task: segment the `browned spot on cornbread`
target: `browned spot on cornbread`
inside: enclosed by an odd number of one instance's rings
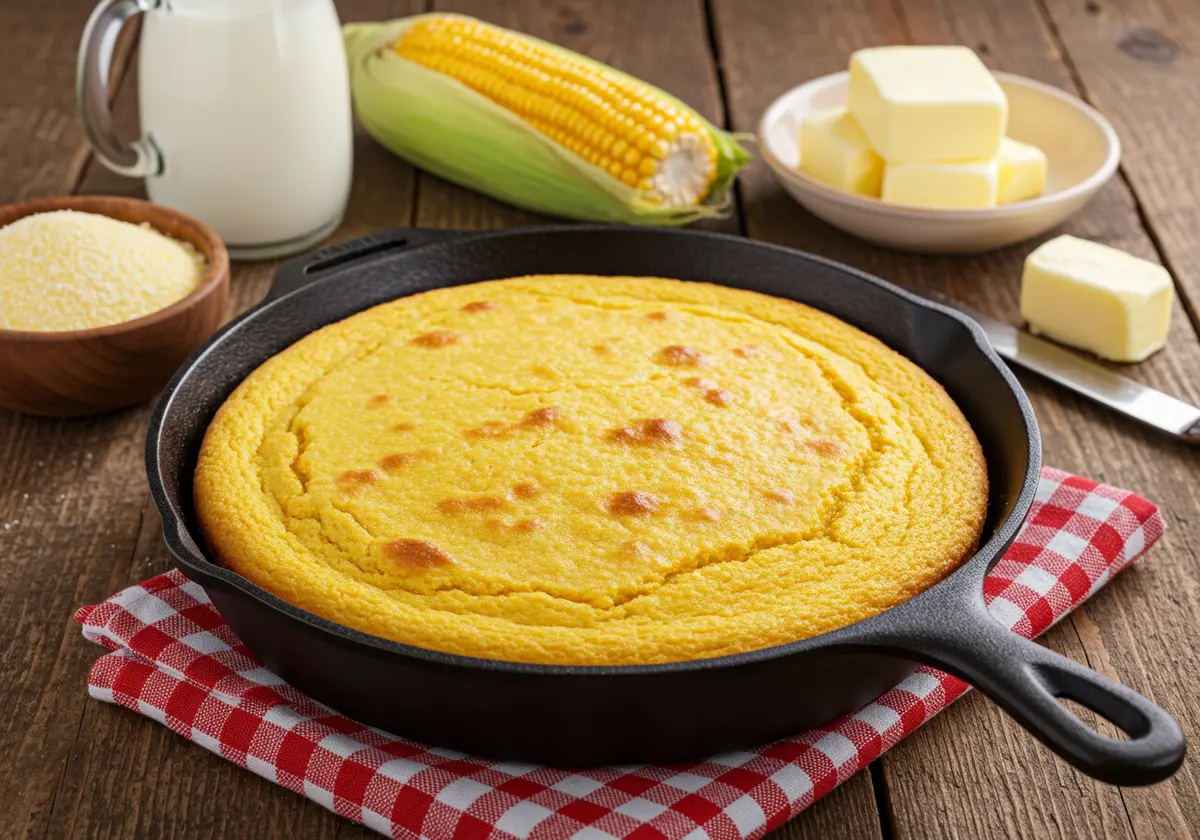
[[[337,486],[343,493],[352,494],[360,492],[368,488],[381,477],[376,471],[369,469],[347,470],[339,475],[336,481]]]
[[[499,304],[493,301],[482,300],[469,303],[461,307],[462,311],[474,313],[483,312],[493,310],[498,308]]]
[[[430,543],[414,539],[397,539],[384,544],[383,548],[384,554],[406,570],[417,571],[449,565],[455,562],[450,554]]]
[[[795,498],[791,492],[783,490],[771,489],[764,492],[765,496],[769,499],[780,504],[789,505],[794,504]]]
[[[716,507],[706,505],[704,506],[698,506],[688,509],[684,514],[685,518],[697,521],[718,521],[721,517],[720,512]]]
[[[462,434],[465,438],[481,439],[497,439],[507,437],[511,431],[511,427],[507,424],[501,421],[490,420],[483,423],[480,427],[463,429]]]
[[[557,376],[557,372],[552,368],[548,366],[540,364],[536,364],[531,367],[531,372],[538,377],[548,379],[552,379]]]
[[[462,335],[446,330],[435,330],[416,337],[410,342],[415,345],[427,348],[438,348],[457,343],[461,340]]]
[[[812,430],[810,423],[802,419],[787,417],[777,421],[780,428],[786,433],[794,436],[801,437],[807,436]]]
[[[606,434],[606,439],[612,442],[636,446],[677,443],[683,437],[683,428],[678,422],[663,418],[637,419],[629,426],[612,429]]]
[[[732,393],[726,390],[714,388],[707,390],[704,396],[705,401],[713,405],[720,407],[726,406],[732,402],[733,398]]]
[[[564,413],[561,408],[552,406],[532,410],[527,413],[521,422],[522,426],[532,428],[541,427],[552,425],[562,418]]]
[[[716,383],[711,380],[701,377],[693,376],[684,380],[684,384],[688,386],[700,389],[712,389],[717,387]]]
[[[512,489],[512,493],[515,498],[522,499],[528,499],[537,495],[540,489],[536,483],[532,482],[524,482],[513,485]]]
[[[387,472],[394,472],[399,471],[410,465],[416,461],[429,456],[433,453],[426,450],[412,452],[394,453],[384,456],[378,463],[379,467]]]
[[[563,409],[552,406],[532,410],[526,413],[519,423],[511,425],[497,420],[486,421],[478,427],[463,429],[462,436],[472,439],[502,439],[507,438],[513,433],[521,428],[538,428],[553,425],[564,417]]]
[[[520,533],[532,533],[544,526],[542,520],[535,518],[526,518],[515,521],[508,517],[500,516],[489,516],[483,520],[485,525],[492,531],[514,531]]]
[[[367,405],[371,408],[376,408],[385,404],[390,400],[390,396],[384,392],[379,394],[376,394],[369,398]]]
[[[641,559],[653,556],[654,553],[651,548],[641,541],[632,540],[622,543],[619,547],[620,554],[633,558]]]
[[[662,348],[656,355],[656,361],[661,364],[679,367],[695,367],[704,364],[705,354],[700,351],[680,345],[673,345]]]
[[[396,422],[392,427],[392,430],[398,432],[403,432],[410,431],[415,428],[415,424],[407,421]]]
[[[477,497],[446,499],[438,501],[436,506],[439,511],[446,515],[458,515],[471,512],[492,512],[505,509],[509,504],[506,498],[483,496]]]
[[[610,513],[620,516],[646,515],[658,512],[661,507],[661,502],[651,494],[640,491],[622,491],[614,494],[610,497],[608,508]]]
[[[645,315],[646,318],[652,320],[663,321],[671,319],[675,317],[673,313],[665,311],[652,311]]]
[[[610,355],[614,352],[615,346],[610,340],[592,345],[592,351],[598,355]]]
[[[737,347],[732,351],[734,355],[743,358],[752,358],[761,355],[761,352],[758,348],[750,346]]]
[[[844,442],[823,438],[812,438],[804,441],[802,445],[806,448],[824,457],[837,457],[845,454],[848,450],[847,446]]]

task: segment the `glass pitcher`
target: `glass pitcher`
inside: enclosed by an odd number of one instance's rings
[[[77,95],[86,135],[100,161],[118,174],[143,178],[150,199],[202,219],[220,235],[235,259],[267,258],[305,250],[332,232],[339,224],[349,195],[352,165],[352,124],[348,73],[338,18],[331,0],[104,0],[94,11],[84,32],[77,70]],[[107,85],[117,33],[127,20],[143,13],[138,68],[142,137],[130,143],[115,135],[107,99]]]

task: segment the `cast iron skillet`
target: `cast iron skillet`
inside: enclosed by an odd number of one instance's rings
[[[979,687],[1060,756],[1093,777],[1117,784],[1146,784],[1164,779],[1180,766],[1186,748],[1180,728],[1166,713],[1138,694],[1005,629],[989,615],[982,597],[982,578],[1012,540],[1034,500],[1040,467],[1040,444],[1035,418],[1018,382],[990,349],[982,331],[963,316],[847,267],[799,252],[737,238],[704,233],[582,226],[471,233],[396,229],[342,245],[284,264],[266,301],[212,337],[177,374],[158,403],[147,434],[148,479],[176,565],[204,589],[236,633],[267,666],[307,694],[363,722],[425,742],[484,755],[568,766],[686,760],[766,742],[827,722],[868,702],[912,672],[918,662],[933,664]],[[194,516],[190,489],[197,450],[211,417],[238,383],[265,360],[315,329],[381,302],[432,288],[533,273],[654,275],[737,286],[812,304],[872,333],[934,375],[957,401],[983,443],[992,490],[979,552],[939,584],[891,610],[834,632],[770,649],[709,660],[642,666],[545,666],[492,661],[423,650],[349,630],[287,604],[208,559]],[[1069,697],[1116,724],[1130,740],[1110,739],[1091,729],[1056,700]]]

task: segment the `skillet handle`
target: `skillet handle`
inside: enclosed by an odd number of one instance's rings
[[[1186,750],[1184,734],[1178,723],[1160,707],[1141,695],[1056,652],[1012,632],[993,619],[980,599],[976,608],[957,612],[953,618],[933,617],[927,610],[916,615],[906,639],[894,638],[895,647],[908,647],[908,655],[946,671],[976,686],[1064,760],[1090,776],[1111,784],[1128,786],[1152,784],[1166,779],[1181,766]],[[1079,703],[1119,727],[1128,737],[1128,741],[1100,734],[1058,701],[1061,697]]]
[[[374,257],[470,235],[470,231],[416,228],[397,228],[378,232],[288,260],[280,265],[272,281],[271,287],[262,302],[267,303],[335,273],[352,264],[360,263]]]

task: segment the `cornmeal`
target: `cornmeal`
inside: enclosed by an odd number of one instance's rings
[[[139,318],[169,306],[193,292],[204,278],[205,260],[190,245],[165,236],[147,224],[136,225],[98,214],[66,210],[32,214],[0,228],[0,329],[35,331],[71,331],[111,325]]]
[[[428,649],[510,661],[568,664],[656,663],[720,656],[782,644],[851,624],[906,600],[944,577],[973,552],[984,520],[988,486],[981,448],[958,408],[929,376],[883,344],[833,317],[797,303],[718,286],[661,279],[543,275],[436,290],[381,305],[311,334],[259,367],[227,400],[207,430],[195,475],[196,508],[211,549],[222,563],[292,604],[348,627]]]

